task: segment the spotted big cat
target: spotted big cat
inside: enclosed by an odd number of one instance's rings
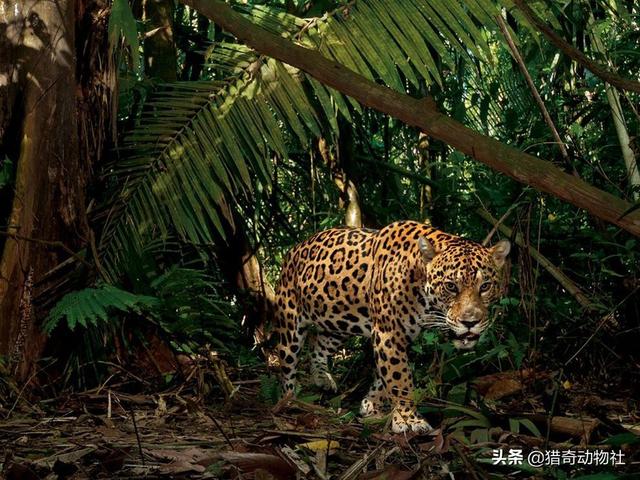
[[[310,337],[311,375],[316,386],[336,390],[336,384],[328,369],[328,361],[348,336],[358,335],[372,338],[377,375],[369,392],[361,403],[361,415],[368,416],[380,414],[386,400],[392,405],[392,431],[397,432],[411,431],[426,432],[432,428],[417,412],[413,394],[414,384],[408,360],[409,344],[425,329],[451,330],[454,347],[461,349],[472,349],[490,323],[489,306],[501,297],[505,263],[511,244],[503,239],[490,248],[413,221],[400,221],[378,230],[354,228],[334,228],[320,232],[294,247],[286,256],[276,293],[275,330],[283,387],[286,392],[295,392],[297,365],[310,326],[318,333]]]

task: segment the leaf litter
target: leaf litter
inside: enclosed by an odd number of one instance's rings
[[[205,396],[199,383],[193,380],[168,390],[149,391],[149,385],[126,381],[82,393],[71,393],[52,399],[19,403],[12,409],[0,407],[1,474],[7,479],[170,478],[341,479],[427,479],[541,478],[542,471],[525,472],[514,468],[493,467],[490,462],[493,448],[622,448],[628,463],[618,473],[637,471],[640,451],[637,402],[630,400],[604,400],[591,392],[579,392],[574,384],[574,399],[551,417],[544,410],[544,382],[536,386],[536,381],[551,377],[547,372],[509,372],[477,378],[473,383],[478,398],[466,405],[453,405],[434,399],[423,403],[430,423],[441,426],[430,435],[395,435],[388,430],[388,422],[361,422],[353,412],[357,410],[357,397],[341,399],[351,408],[337,408],[315,398],[313,402],[284,398],[274,405],[263,400],[258,372],[230,373],[235,392],[229,399],[223,388],[209,387]]]

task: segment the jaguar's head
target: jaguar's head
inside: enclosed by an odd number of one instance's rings
[[[428,304],[438,312],[433,316],[452,330],[454,336],[453,345],[459,349],[469,349],[474,347],[479,337],[489,325],[488,309],[491,304],[501,297],[503,289],[504,268],[507,256],[510,250],[510,241],[502,240],[491,247],[486,247],[464,239],[456,239],[448,243],[440,251],[426,238],[420,236],[418,243],[423,258],[426,263],[427,280],[425,287]]]

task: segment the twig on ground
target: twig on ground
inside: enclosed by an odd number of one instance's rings
[[[375,449],[369,452],[365,453],[363,457],[351,465],[342,475],[338,480],[353,480],[358,477],[358,476],[371,460],[371,459],[376,457],[382,448],[384,444],[380,443]]]
[[[226,442],[232,450],[235,450],[233,443],[232,443],[224,430],[215,417],[206,411],[205,414],[210,419],[211,419],[214,424],[218,430],[222,435],[224,438]]]
[[[458,445],[453,444],[452,447],[458,455],[464,464],[468,473],[476,480],[481,480],[481,479],[485,480],[487,478],[467,457],[462,450]]]
[[[139,452],[142,464],[144,466],[146,465],[142,448],[141,442],[137,425],[135,418],[135,413],[133,409],[131,407],[130,412],[135,433]]]

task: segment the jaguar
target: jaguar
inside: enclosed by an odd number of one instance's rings
[[[297,369],[303,346],[308,337],[310,352],[310,373],[314,383],[321,388],[336,390],[336,383],[328,369],[328,361],[348,337],[357,335],[371,338],[376,366],[376,377],[368,393],[361,402],[360,411],[363,416],[381,415],[387,402],[392,406],[391,427],[394,432],[429,432],[433,427],[418,413],[414,395],[414,383],[408,360],[410,344],[425,329],[436,329],[448,332],[453,338],[453,345],[459,349],[472,349],[490,323],[489,309],[502,295],[510,242],[502,239],[490,248],[414,221],[399,221],[378,230],[347,227],[334,228],[319,232],[294,247],[286,256],[276,291],[274,332],[276,337],[282,384],[285,391],[295,395]]]

